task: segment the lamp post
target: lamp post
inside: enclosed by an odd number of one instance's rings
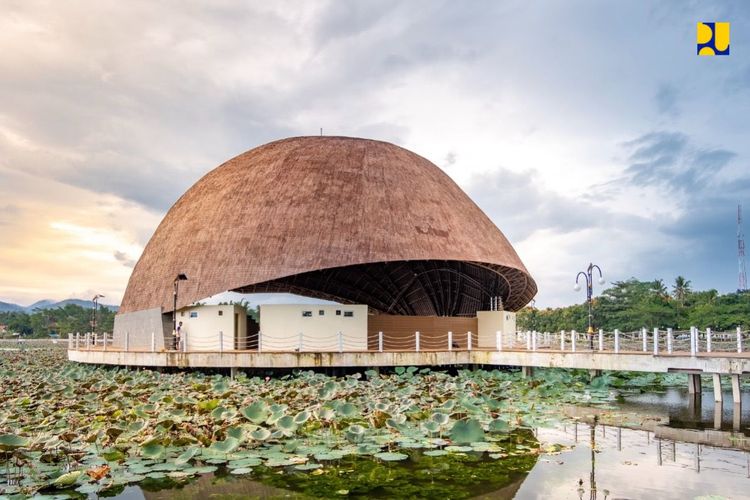
[[[174,280],[173,306],[173,335],[176,335],[177,329],[177,320],[176,315],[178,295],[178,285],[179,281],[184,281],[188,279],[184,273],[179,273]]]
[[[100,294],[96,294],[93,298],[92,300],[94,305],[93,310],[93,317],[92,326],[93,334],[96,334],[97,328],[97,321],[98,305],[98,301],[100,298],[104,298],[104,296]]]
[[[576,277],[576,281],[574,289],[576,291],[580,291],[581,287],[579,283],[579,279],[582,275],[586,281],[587,300],[588,308],[588,328],[587,332],[589,337],[589,346],[593,351],[593,336],[594,332],[593,325],[592,304],[593,284],[593,270],[596,269],[600,276],[598,281],[600,285],[605,283],[601,269],[598,265],[590,263],[586,272],[580,271]]]

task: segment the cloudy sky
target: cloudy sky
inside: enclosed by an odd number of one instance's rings
[[[119,303],[134,263],[165,212],[192,183],[226,159],[276,138],[320,133],[375,138],[397,143],[430,159],[455,179],[506,234],[539,284],[536,306],[561,305],[583,300],[570,288],[576,273],[592,260],[603,268],[608,280],[688,277],[696,287],[730,291],[737,288],[736,203],[744,201],[750,214],[750,6],[742,0],[724,2],[476,1],[256,1],[0,1],[0,300],[26,304],[44,298],[90,297],[94,291],[106,294],[108,303]],[[697,21],[731,21],[731,56],[696,57]]]

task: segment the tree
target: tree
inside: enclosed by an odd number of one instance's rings
[[[673,286],[673,296],[675,300],[679,301],[680,305],[684,306],[687,296],[692,292],[691,287],[691,281],[686,279],[682,276],[678,276],[675,278],[675,282]]]

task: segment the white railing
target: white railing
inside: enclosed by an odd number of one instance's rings
[[[578,332],[574,330],[555,332],[519,331],[511,333],[495,332],[494,338],[484,340],[485,344],[480,344],[478,334],[474,332],[376,332],[363,336],[338,331],[322,335],[301,332],[269,336],[258,332],[239,339],[220,331],[207,335],[185,332],[177,339],[170,335],[160,341],[159,334],[153,333],[145,338],[134,338],[127,332],[115,339],[112,333],[75,333],[68,336],[68,348],[72,350],[101,350],[151,352],[163,351],[178,352],[206,351],[223,353],[229,351],[280,352],[349,352],[370,351],[377,352],[470,351],[476,349],[486,350],[626,353],[638,353],[659,356],[677,353],[695,356],[707,353],[744,353],[750,350],[750,335],[739,328],[731,331],[717,331],[692,327],[688,330],[658,329],[648,330],[644,328],[632,331],[606,331],[601,329],[591,334]]]

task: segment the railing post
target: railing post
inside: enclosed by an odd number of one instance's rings
[[[654,328],[653,333],[653,340],[654,344],[653,349],[653,354],[658,356],[659,352],[659,330],[658,328]]]
[[[453,336],[452,331],[448,331],[448,351],[452,351],[453,347]]]
[[[383,333],[384,332],[380,331],[378,333],[378,350],[379,352],[383,352]]]
[[[219,352],[222,353],[223,353],[224,348],[223,335],[223,331],[219,331]]]
[[[565,350],[565,332],[566,331],[562,330],[560,332],[560,350],[563,351]]]
[[[473,350],[472,349],[472,333],[470,330],[467,335],[467,346],[469,351]]]
[[[712,352],[712,332],[711,328],[706,328],[706,349],[708,353]]]
[[[97,347],[98,340],[98,336],[95,332],[93,335],[93,346],[95,350]]]
[[[577,332],[574,330],[572,330],[571,333],[571,350],[572,352],[576,352],[576,346],[577,336]]]
[[[182,343],[182,351],[184,352],[188,352],[188,332],[187,332],[183,330],[180,334],[180,340]]]
[[[642,338],[642,348],[643,352],[647,352],[648,351],[647,344],[647,331],[645,327],[644,326],[641,330]]]
[[[496,348],[499,352],[503,350],[502,341],[502,335],[501,331],[496,331]]]
[[[298,345],[298,349],[297,349],[300,353],[303,349],[303,333],[301,332],[299,332]]]
[[[525,332],[526,340],[526,351],[531,350],[531,336],[529,331],[527,331]]]
[[[415,333],[415,351],[418,352],[420,351],[420,333],[421,332],[417,331]]]
[[[617,355],[618,354],[620,350],[620,331],[616,328],[614,331],[614,351]]]
[[[80,338],[80,334],[78,331],[75,335],[75,349],[78,350],[79,348]]]
[[[125,351],[128,352],[129,350],[129,331],[126,330],[125,333]]]
[[[599,350],[600,352],[604,350],[604,342],[603,333],[604,335],[603,329],[599,329],[598,336],[599,346]]]
[[[338,333],[338,343],[339,353],[342,353],[343,351],[343,334],[340,330]]]
[[[737,351],[738,353],[742,353],[742,331],[740,326],[739,325],[736,329],[737,337]]]
[[[531,343],[532,347],[532,351],[536,351],[537,349],[537,333],[534,329],[531,334],[532,336],[532,341]]]
[[[152,330],[151,335],[151,352],[155,352],[156,350],[156,342],[155,331]]]
[[[672,354],[673,350],[673,329],[671,328],[667,328],[667,350],[669,354]]]
[[[690,331],[691,356],[696,356],[696,339],[697,335],[696,331],[696,327],[691,326]]]
[[[91,346],[90,344],[91,334],[92,333],[88,332],[86,334],[85,340],[86,350],[90,350]]]
[[[257,340],[257,351],[258,353],[262,352],[262,334],[260,330],[258,331]]]

